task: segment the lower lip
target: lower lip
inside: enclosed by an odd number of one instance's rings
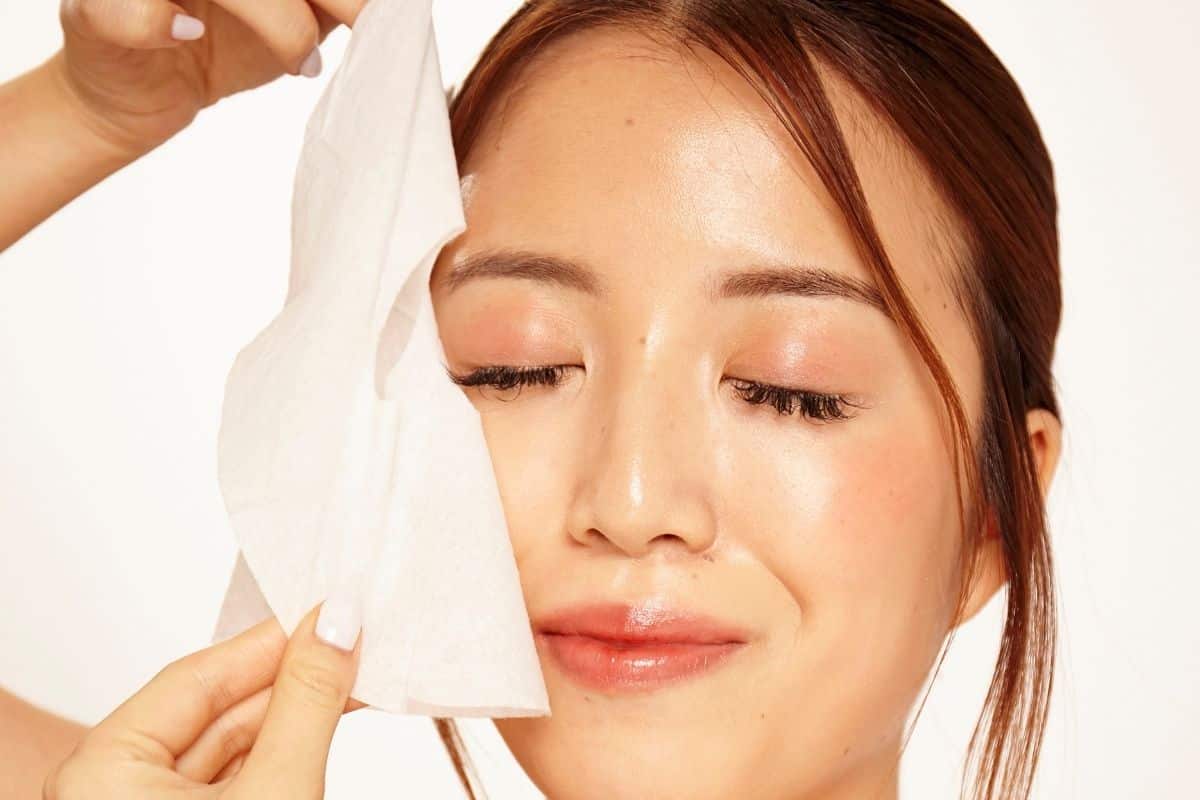
[[[658,688],[695,677],[715,667],[744,645],[744,641],[715,644],[650,642],[619,642],[578,635],[549,634],[544,633],[537,636],[549,649],[556,661],[570,677],[589,688],[632,691]]]

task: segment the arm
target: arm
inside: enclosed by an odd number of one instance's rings
[[[365,0],[222,0],[194,5],[192,18],[170,0],[59,0],[64,46],[45,62],[0,87],[0,253],[76,196],[185,128],[200,110],[231,94],[260,86],[286,73],[314,76],[319,70],[319,53],[316,47],[337,24],[351,25]]]
[[[0,173],[4,178],[0,183],[0,248],[2,252],[45,219],[96,183],[137,158],[140,154],[122,148],[104,136],[97,121],[69,88],[62,70],[62,51],[37,67],[0,86]]]
[[[85,726],[54,715],[36,707],[5,691],[0,689],[0,751],[5,754],[5,761],[11,765],[0,772],[0,797],[40,797],[45,777],[54,766],[66,759],[87,731]]]
[[[199,111],[232,94],[266,84],[284,74],[315,76],[320,66],[316,46],[338,24],[352,25],[365,0],[223,0],[190,4],[192,17],[168,0],[61,0],[60,15],[64,36],[63,47],[43,63],[0,86],[0,252],[93,185],[160,145],[191,122]],[[44,776],[71,756],[87,727],[43,711],[0,688],[0,797],[41,797]],[[169,719],[170,709],[152,709]]]

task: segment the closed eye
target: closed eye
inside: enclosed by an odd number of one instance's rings
[[[741,379],[732,379],[735,388],[744,400],[753,405],[770,404],[780,415],[787,416],[799,411],[801,416],[822,422],[827,422],[848,419],[852,416],[846,413],[848,408],[857,407],[843,395],[817,392],[807,390],[784,387]]]
[[[790,416],[798,411],[801,416],[821,423],[849,419],[848,409],[858,407],[844,395],[818,392],[741,379],[730,379],[741,399],[751,405],[770,405],[780,416]],[[573,365],[555,365],[524,367],[501,365],[487,365],[462,375],[446,370],[451,381],[462,387],[491,387],[503,391],[517,389],[517,393],[505,400],[515,400],[524,386],[543,386],[554,387],[560,384],[565,373]]]
[[[465,375],[457,375],[447,370],[447,374],[455,384],[465,387],[477,387],[488,386],[503,390],[518,388],[518,394],[521,387],[532,385],[558,386],[568,365],[561,365],[526,367],[516,367],[504,365],[489,365],[480,367]]]

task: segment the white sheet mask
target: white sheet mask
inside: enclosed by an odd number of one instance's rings
[[[549,714],[549,704],[479,413],[445,374],[428,281],[439,250],[466,228],[462,200],[471,180],[460,187],[428,0],[369,0],[356,22],[344,56],[308,122],[294,185],[291,269],[288,293],[282,312],[238,355],[227,381],[218,446],[219,484],[241,550],[213,638],[220,641],[274,614],[289,635],[307,612],[337,587],[356,591],[363,610],[361,662],[351,697],[387,711],[442,716],[536,716]]]

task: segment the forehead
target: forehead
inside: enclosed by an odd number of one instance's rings
[[[665,46],[637,32],[609,27],[575,34],[545,47],[520,73],[513,88],[494,106],[462,168],[468,230],[442,254],[439,270],[460,251],[497,247],[521,247],[574,257],[612,275],[616,283],[644,289],[660,284],[684,290],[688,282],[702,283],[705,271],[763,260],[822,267],[870,282],[874,279],[859,255],[845,219],[810,164],[755,89],[714,53]],[[975,358],[966,321],[950,289],[957,249],[951,214],[909,150],[836,74],[822,72],[877,226],[898,276],[952,369],[969,370]]]

